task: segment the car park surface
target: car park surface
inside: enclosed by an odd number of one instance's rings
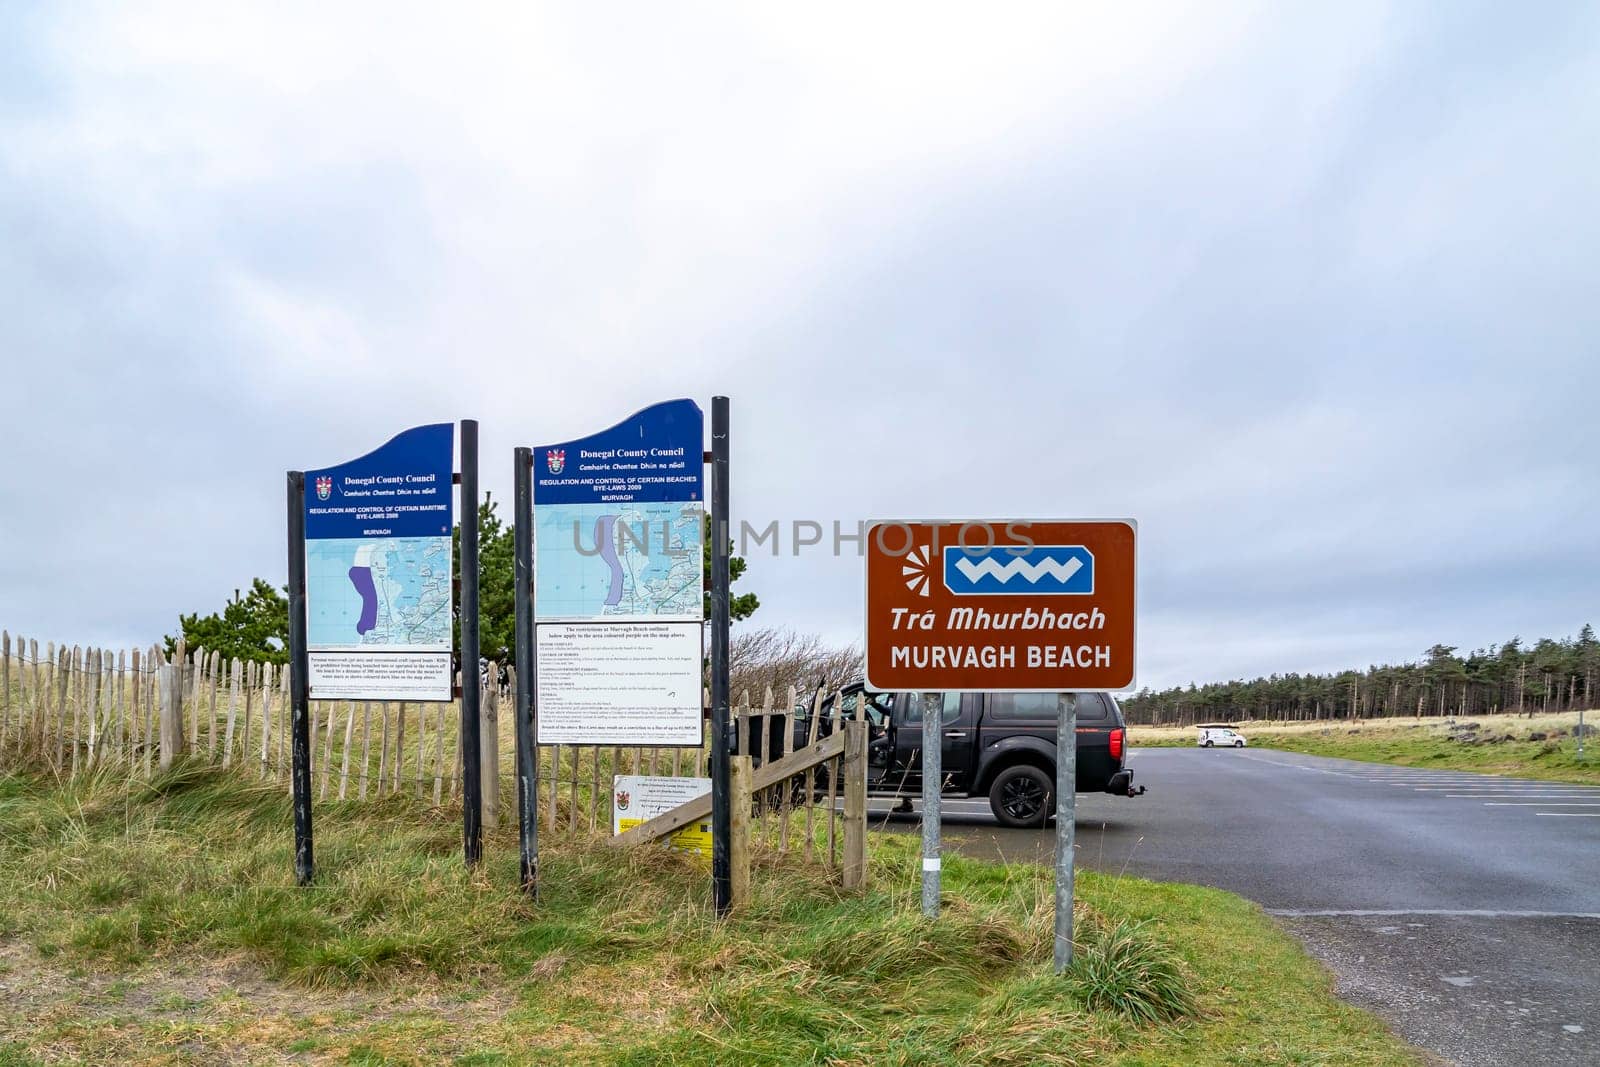
[[[1103,871],[1217,886],[1261,903],[1335,972],[1342,995],[1380,1014],[1405,1037],[1463,1067],[1485,1067],[1525,1061],[1559,1065],[1600,1063],[1600,838],[1600,788],[1362,763],[1265,750],[1219,753],[1178,748],[1133,750],[1131,764],[1151,792],[1137,803],[1088,793],[1076,797],[1078,862]],[[1001,829],[980,801],[944,801],[946,847],[979,856],[1049,863],[1054,831]],[[916,817],[884,813],[876,817],[891,829],[916,830]]]

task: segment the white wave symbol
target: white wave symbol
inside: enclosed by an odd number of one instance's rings
[[[969,581],[975,583],[985,576],[992,576],[1004,585],[1014,576],[1019,576],[1031,584],[1037,584],[1040,578],[1049,575],[1064,584],[1083,567],[1082,560],[1075,557],[1062,561],[1047,557],[1035,564],[1022,557],[1014,558],[1004,564],[998,563],[993,556],[986,556],[975,562],[971,557],[964,557],[955,562],[955,567]]]

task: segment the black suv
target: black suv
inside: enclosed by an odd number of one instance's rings
[[[943,795],[987,798],[998,822],[1009,827],[1042,826],[1054,811],[1058,694],[949,693],[932,695],[943,715]],[[840,693],[842,718],[854,720],[863,704],[869,727],[869,793],[897,797],[907,802],[921,793],[922,715],[930,695],[911,693],[874,693],[855,685]],[[1132,771],[1126,766],[1127,738],[1123,716],[1114,698],[1103,693],[1068,694],[1077,702],[1076,791],[1132,796],[1145,792],[1132,784]],[[810,736],[810,706],[801,706],[795,711],[795,749],[803,748]],[[834,696],[824,699],[817,737],[832,733]]]

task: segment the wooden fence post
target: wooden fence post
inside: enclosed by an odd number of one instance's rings
[[[369,782],[371,726],[371,701],[362,701],[362,730],[361,763],[358,782],[358,798],[364,801],[367,797]]]
[[[337,707],[337,701],[333,700],[326,701],[328,711],[324,731],[324,749],[322,763],[322,781],[319,795],[320,799],[326,799],[328,794],[333,774],[332,748],[335,729],[334,725]]]
[[[805,806],[805,835],[804,854],[807,862],[813,858],[814,846],[815,769],[807,767],[804,786]],[[814,744],[818,741],[824,698],[823,686],[819,684],[814,697],[808,728],[808,745]]]
[[[787,852],[789,845],[789,826],[792,803],[793,782],[787,780],[780,783],[779,816],[779,852]],[[781,758],[787,760],[793,753],[793,745],[795,729],[794,716],[797,698],[796,688],[791,684],[787,690],[787,698],[782,719],[783,731]]]
[[[341,769],[339,779],[338,799],[342,801],[346,799],[349,773],[350,753],[352,747],[355,716],[355,701],[347,701],[347,712],[341,757]]]
[[[274,772],[275,779],[288,776],[289,749],[286,743],[289,737],[292,716],[289,666],[286,662],[278,671],[280,705],[278,739]],[[308,700],[308,734],[309,738],[308,753],[314,762],[316,753],[316,715],[311,711]]]
[[[57,651],[54,642],[46,641],[47,662],[44,666],[44,687],[41,691],[38,683],[39,679],[36,672],[34,694],[36,709],[30,731],[35,737],[35,752],[42,759],[47,756],[48,723],[59,682],[58,676],[65,650]],[[30,646],[37,673],[40,663],[36,646]]]
[[[746,752],[730,758],[730,842],[731,896],[734,907],[748,903],[750,891],[750,828],[752,780],[753,772],[751,758]]]
[[[231,662],[228,672],[229,676],[229,691],[226,715],[226,722],[223,737],[223,768],[231,767],[234,744],[236,720],[239,702],[243,661],[235,657]]]
[[[248,764],[251,754],[251,735],[254,692],[261,679],[259,665],[255,660],[246,661],[244,687],[244,704],[239,747],[239,759],[242,766]]]
[[[262,698],[263,702],[261,719],[262,725],[262,742],[260,760],[260,775],[263,779],[268,776],[270,744],[273,736],[272,731],[273,690],[275,676],[274,665],[270,663],[262,663],[261,671]]]
[[[404,756],[405,730],[408,710],[406,702],[399,702],[397,712],[395,746],[391,774],[392,778],[391,793],[398,793],[401,789]]]
[[[151,677],[147,695],[144,722],[144,754],[143,769],[146,779],[150,777],[154,761],[159,748],[158,706],[159,702],[155,695],[159,684],[158,679]],[[136,650],[134,665],[136,674],[141,680],[141,688],[145,682],[145,675],[154,675],[159,662],[153,651],[143,657],[141,670],[141,658]]]
[[[748,689],[741,691],[740,699],[736,707],[736,744],[738,754],[747,756],[751,754],[750,734],[750,706]]]
[[[865,884],[867,867],[866,820],[867,726],[862,717],[846,723],[845,753],[843,760],[844,792],[844,852],[841,884],[847,889],[859,888]]]
[[[198,748],[200,715],[203,704],[202,695],[209,653],[202,646],[198,646],[190,657],[192,666],[191,704],[193,713],[188,732],[188,743],[191,748]]]
[[[376,784],[374,791],[376,796],[382,796],[387,782],[389,766],[390,736],[390,705],[387,700],[379,703],[380,715],[380,756]]]
[[[436,705],[435,760],[433,786],[433,805],[438,807],[442,802],[444,755],[445,710],[448,705],[441,703]]]
[[[56,737],[56,752],[55,765],[57,769],[64,772],[66,768],[67,706],[70,698],[73,716],[74,742],[76,741],[76,724],[81,712],[84,688],[84,656],[81,647],[74,645],[66,655],[64,672],[62,679],[61,700],[58,704],[55,729]]]
[[[181,664],[163,664],[159,667],[158,682],[160,689],[160,752],[159,765],[162,770],[169,769],[178,755],[183,752],[182,717],[182,669]]]
[[[0,746],[9,739],[11,698],[10,693],[10,677],[11,639],[8,631],[2,631],[0,635]]]
[[[827,812],[828,818],[828,862],[831,867],[837,862],[837,841],[836,824],[837,820],[836,799],[838,792],[840,772],[840,760],[836,759],[828,768]],[[844,693],[841,688],[836,694],[832,711],[832,732],[838,733],[843,731],[843,713]],[[866,698],[866,689],[857,693],[855,713],[857,717],[864,717],[863,704]]]
[[[488,831],[498,828],[499,796],[499,764],[498,687],[499,665],[492,660],[488,666],[488,681],[479,705],[480,735],[480,786],[482,827]]]
[[[130,722],[127,702],[129,677],[127,673],[127,653],[120,649],[116,656],[116,725],[114,742],[120,750],[125,752],[131,763],[137,734],[136,727]]]

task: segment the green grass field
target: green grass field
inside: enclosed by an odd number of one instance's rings
[[[1540,741],[1518,740],[1468,745],[1439,736],[1407,734],[1399,731],[1363,730],[1361,734],[1337,733],[1326,736],[1287,736],[1263,738],[1262,745],[1296,752],[1415,767],[1470,771],[1573,783],[1600,784],[1600,752],[1595,751],[1595,739],[1587,739],[1585,759],[1578,759],[1575,741],[1570,738]]]
[[[1553,781],[1600,785],[1600,737],[1586,736],[1585,755],[1580,759],[1573,731],[1578,722],[1574,712],[1523,718],[1507,715],[1466,718],[1452,724],[1438,718],[1375,719],[1356,722],[1239,723],[1236,728],[1248,738],[1251,746],[1396,765],[1516,776]],[[1131,727],[1130,742],[1137,747],[1193,747],[1196,734],[1192,727]],[[1589,714],[1587,728],[1595,729],[1600,713]],[[1528,739],[1530,734],[1547,735],[1539,740]]]
[[[318,885],[305,891],[292,886],[289,803],[280,791],[216,769],[181,767],[147,787],[106,776],[66,789],[31,777],[0,777],[0,844],[7,873],[0,889],[0,1064],[259,1062],[382,1064],[616,1063],[1393,1064],[1420,1062],[1372,1017],[1333,998],[1329,977],[1252,904],[1220,891],[1085,874],[1080,879],[1078,966],[1064,979],[1050,973],[1050,874],[1042,868],[947,859],[944,916],[931,925],[918,916],[916,841],[905,835],[873,836],[870,889],[846,894],[819,867],[758,850],[755,899],[728,922],[711,917],[703,862],[652,848],[619,853],[588,837],[545,835],[541,900],[532,904],[515,891],[515,831],[489,834],[484,870],[462,868],[458,816],[404,799],[318,807]]]

